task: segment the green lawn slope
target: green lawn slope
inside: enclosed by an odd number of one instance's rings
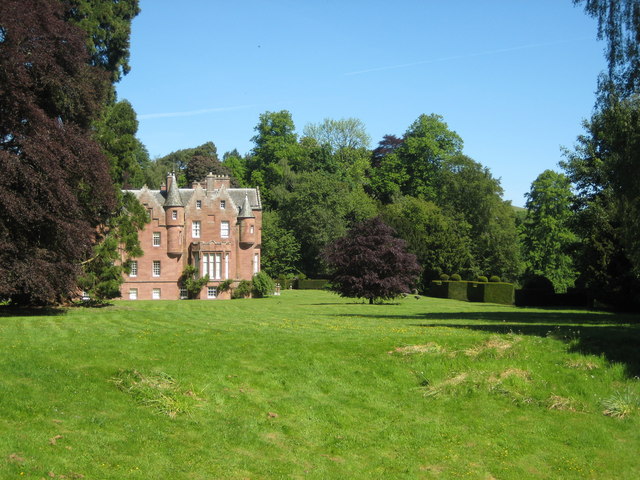
[[[640,479],[640,471],[638,317],[583,311],[530,309],[411,296],[395,304],[367,305],[320,291],[286,291],[278,298],[226,301],[120,301],[107,308],[73,308],[62,311],[0,312],[0,478],[173,479],[367,478],[590,479]]]

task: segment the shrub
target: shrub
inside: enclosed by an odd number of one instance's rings
[[[245,298],[250,296],[252,291],[252,281],[242,280],[238,285],[232,292],[232,299],[236,299]]]
[[[183,271],[179,283],[187,290],[187,299],[195,299],[199,294],[202,289],[207,283],[209,279],[208,275],[198,278],[197,277],[197,270],[195,266],[191,265],[187,265]]]
[[[444,281],[448,281],[450,277],[449,276],[448,274],[443,274],[445,273],[441,274],[439,278],[440,278],[440,280]]]
[[[219,284],[217,288],[218,293],[223,293],[230,290],[233,281],[232,279],[228,279]]]
[[[273,280],[269,276],[266,272],[260,271],[253,277],[252,292],[254,297],[259,298],[265,297],[274,293],[275,288],[275,284]]]
[[[532,275],[525,278],[523,285],[523,289],[530,290],[537,290],[546,293],[553,294],[555,290],[552,282],[547,278],[541,275]]]
[[[492,276],[491,276],[489,280],[490,282],[499,283],[501,280],[499,276],[494,275]]]
[[[488,280],[486,276],[478,276],[477,278],[477,282],[481,282],[484,283],[488,282]]]
[[[450,278],[451,281],[461,281],[461,276],[458,274],[452,274]]]

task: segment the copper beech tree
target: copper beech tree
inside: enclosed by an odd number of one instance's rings
[[[3,0],[0,4],[0,173],[0,299],[9,299],[15,304],[45,304],[61,302],[74,291],[81,262],[90,256],[97,226],[107,218],[115,205],[114,190],[107,161],[100,148],[91,138],[91,126],[110,88],[109,78],[102,69],[90,65],[83,31],[66,21],[62,2],[51,0]]]
[[[383,222],[379,216],[354,225],[345,236],[334,241],[325,248],[324,255],[326,261],[333,271],[332,280],[332,289],[343,297],[362,298],[368,299],[371,305],[378,300],[388,300],[410,291],[417,279],[420,269],[415,255],[406,251],[406,242],[395,236],[395,231]]]

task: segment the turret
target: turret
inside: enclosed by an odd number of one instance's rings
[[[167,251],[169,255],[181,255],[183,250],[182,239],[182,235],[184,227],[184,205],[181,198],[174,173],[170,173],[167,178],[167,195],[164,203],[165,215],[165,222],[167,229]]]
[[[255,216],[248,198],[248,194],[244,196],[246,197],[240,207],[237,219],[238,219],[239,231],[239,242],[245,246],[249,246],[254,244],[256,240],[255,223]]]

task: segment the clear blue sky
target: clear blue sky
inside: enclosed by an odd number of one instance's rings
[[[299,134],[306,124],[320,122],[325,118],[358,118],[364,122],[374,147],[385,133],[401,136],[420,114],[438,113],[465,140],[464,152],[488,168],[502,183],[505,198],[522,207],[531,183],[545,168],[558,169],[562,146],[571,147],[582,130],[581,121],[592,114],[598,73],[604,68],[603,43],[596,41],[596,23],[568,0],[386,0],[275,0],[269,1],[141,0],[141,14],[133,21],[130,64],[133,70],[118,84],[118,98],[130,100],[139,116],[139,137],[153,157],[213,140],[221,157],[224,152],[237,148],[240,153],[249,153],[259,115],[266,111],[290,110]]]

